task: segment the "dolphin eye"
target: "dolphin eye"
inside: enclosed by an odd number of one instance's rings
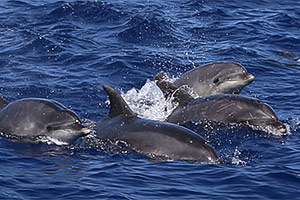
[[[215,78],[217,79],[214,79],[213,83],[215,83],[215,84],[219,82],[219,78]]]

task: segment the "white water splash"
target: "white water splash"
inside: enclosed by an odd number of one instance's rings
[[[294,131],[295,131],[300,128],[300,118],[295,118],[292,123],[291,129]]]
[[[49,145],[54,144],[60,146],[70,145],[68,144],[70,143],[63,142],[54,138],[47,136],[38,136],[36,142],[40,142],[45,143]]]
[[[244,161],[239,158],[241,154],[241,153],[238,149],[238,147],[236,147],[233,155],[232,162],[233,165],[244,165],[244,167],[247,163],[248,162]]]
[[[154,81],[147,80],[147,81],[144,86],[140,89],[136,89],[134,88],[126,92],[121,94],[122,96],[128,104],[133,111],[138,114],[139,117],[154,120],[164,121],[167,117],[173,110],[175,107],[172,105],[171,100],[165,100],[163,93],[161,91],[156,84],[156,82]]]

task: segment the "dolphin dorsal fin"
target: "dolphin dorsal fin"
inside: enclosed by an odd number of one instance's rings
[[[132,111],[128,105],[122,97],[116,90],[111,87],[107,85],[103,85],[103,88],[109,97],[110,103],[110,111],[108,117],[111,118],[116,117],[120,115],[132,116],[136,116],[136,114]]]
[[[160,88],[163,93],[166,99],[172,96],[170,95],[173,95],[175,101],[180,104],[183,104],[193,99],[193,97],[186,91],[182,88],[181,87],[177,87],[172,83],[165,80],[161,80],[156,83],[159,88]]]
[[[9,104],[9,102],[4,98],[0,96],[0,109],[4,108],[5,106]]]

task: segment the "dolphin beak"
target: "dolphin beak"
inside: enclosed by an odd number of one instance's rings
[[[85,136],[86,135],[87,135],[93,130],[88,127],[84,125],[77,123],[75,124],[73,124],[69,126],[69,128],[79,133],[80,133]]]
[[[287,131],[286,127],[282,127],[278,130],[282,133],[287,133]]]
[[[87,127],[84,127],[79,131],[85,135],[88,135],[92,130],[91,129]]]
[[[287,133],[287,129],[285,125],[284,124],[280,124],[277,128],[279,132],[283,133]]]
[[[282,123],[278,121],[274,123],[273,126],[275,129],[281,133],[287,133],[287,129],[285,125]]]
[[[254,75],[249,73],[246,77],[246,79],[250,82],[252,82],[254,80],[255,76]]]

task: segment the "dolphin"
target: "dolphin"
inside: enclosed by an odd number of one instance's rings
[[[222,94],[224,95],[216,95],[195,99],[183,89],[179,89],[171,83],[164,80],[158,82],[159,88],[163,88],[171,94],[173,91],[174,100],[178,105],[167,118],[165,121],[178,124],[183,124],[190,121],[209,121],[225,123],[225,124],[232,123],[242,123],[247,125],[260,126],[269,126],[282,133],[286,133],[287,130],[284,124],[278,121],[278,117],[272,108],[268,105],[260,100],[254,98],[250,98],[238,95]]]
[[[215,150],[200,136],[194,132],[184,127],[172,123],[149,120],[140,118],[133,112],[125,101],[118,92],[109,86],[105,85],[103,87],[109,97],[110,103],[110,111],[108,116],[104,119],[96,124],[96,136],[102,140],[113,142],[122,141],[128,145],[128,147],[136,152],[152,158],[161,158],[166,159],[213,163],[217,161],[218,156]]]
[[[297,62],[300,62],[300,58],[292,53],[291,52],[279,50],[280,53],[287,58],[293,60]]]
[[[69,110],[61,104],[56,101],[52,100],[37,98],[27,98],[18,100],[10,103],[2,97],[0,99],[0,132],[11,135],[17,136],[25,141],[33,141],[38,136],[47,136],[52,139],[56,139],[64,144],[71,144],[80,137],[84,136],[90,133],[90,129],[84,126],[78,116],[73,112]]]
[[[174,81],[173,85],[178,88],[184,85],[186,85],[191,88],[194,94],[198,97],[203,97],[220,94],[239,94],[242,89],[249,84],[254,80],[254,75],[248,73],[244,67],[239,64],[231,62],[219,62],[205,65],[201,67],[196,68],[187,72],[183,76],[178,79]],[[156,75],[153,79],[159,81],[171,77],[171,76],[163,72]],[[168,92],[162,91],[167,98]]]

